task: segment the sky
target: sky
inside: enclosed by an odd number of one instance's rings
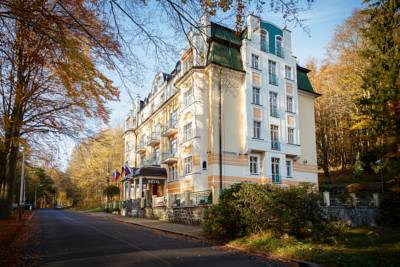
[[[336,27],[344,22],[352,13],[356,9],[363,8],[362,0],[314,0],[310,10],[300,13],[299,17],[306,20],[304,24],[309,28],[310,36],[302,28],[298,27],[289,29],[292,33],[292,44],[293,54],[297,57],[299,65],[304,65],[309,59],[314,58],[321,61],[325,56],[325,51],[327,46],[334,35]],[[127,114],[130,104],[130,99],[125,88],[121,88],[120,101],[109,103],[108,106],[111,111],[110,118],[110,126],[122,125],[124,116]],[[143,85],[138,88],[131,88],[131,92],[139,93],[142,98],[146,96],[150,90],[153,79],[157,72],[157,68],[153,67],[158,64],[149,58],[144,52],[141,56],[144,63],[148,69],[143,75]],[[65,170],[74,142],[66,140],[60,147],[60,152],[61,168]],[[269,21],[279,26],[284,26],[284,22],[280,13],[273,13],[265,11],[260,17],[264,20]],[[170,72],[178,59],[177,59],[163,70],[165,72]],[[115,81],[116,85],[120,84],[118,77],[113,74],[109,73],[109,77]],[[182,43],[177,45],[182,47],[186,45]]]

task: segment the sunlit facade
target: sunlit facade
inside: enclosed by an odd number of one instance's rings
[[[125,161],[132,171],[124,180],[125,189],[123,196],[125,200],[143,198],[148,200],[188,192],[215,191],[239,182],[273,183],[281,185],[295,185],[301,182],[309,182],[317,184],[317,171],[314,114],[314,100],[317,95],[313,90],[307,76],[308,70],[297,65],[296,58],[292,55],[290,31],[282,29],[255,16],[248,16],[246,30],[239,35],[234,31],[204,19],[200,30],[192,31],[190,35],[193,46],[184,51],[174,70],[170,73],[160,73],[155,77],[150,94],[144,99],[135,99],[125,120]]]

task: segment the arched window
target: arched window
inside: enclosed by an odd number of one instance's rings
[[[276,55],[283,58],[284,56],[283,52],[282,37],[280,36],[276,36]]]
[[[265,30],[261,30],[260,35],[260,49],[265,52],[268,52],[267,47],[267,32]]]

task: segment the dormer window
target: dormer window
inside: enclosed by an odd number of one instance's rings
[[[276,36],[276,55],[283,58],[284,57],[283,50],[282,41],[282,37],[280,36]]]
[[[261,51],[267,52],[268,51],[267,48],[267,32],[265,30],[261,30],[260,35],[260,47]]]

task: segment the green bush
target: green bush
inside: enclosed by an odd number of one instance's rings
[[[210,238],[227,240],[266,230],[270,230],[276,234],[281,235],[287,234],[302,239],[311,239],[323,242],[332,242],[342,229],[336,224],[329,221],[324,215],[323,211],[318,202],[319,198],[318,194],[313,193],[311,185],[305,184],[296,187],[282,188],[270,185],[250,184],[238,184],[224,191],[220,199],[220,203],[209,208],[205,213],[203,227],[204,231]]]

